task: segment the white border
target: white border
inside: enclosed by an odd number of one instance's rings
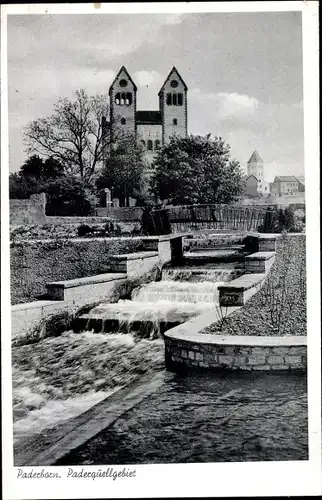
[[[7,5],[1,6],[1,137],[1,186],[2,230],[1,247],[3,284],[1,288],[2,312],[3,449],[3,490],[5,499],[96,498],[223,496],[284,496],[321,495],[321,352],[320,329],[320,294],[319,167],[318,18],[318,2],[279,2],[258,2],[146,3],[101,4],[99,9],[96,4],[77,4]],[[137,479],[118,480],[114,481],[105,479],[89,480],[16,480],[16,471],[13,467],[12,435],[10,333],[9,250],[8,176],[8,103],[7,80],[7,14],[65,14],[162,13],[289,11],[303,11],[303,45],[306,202],[308,302],[308,347],[309,419],[309,462],[232,463],[136,466]],[[62,473],[68,468],[53,467],[45,469]],[[34,471],[42,469],[33,467]]]

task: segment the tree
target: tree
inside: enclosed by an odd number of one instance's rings
[[[81,180],[69,176],[63,176],[65,177],[58,178],[47,185],[46,191],[47,197],[46,214],[49,215],[72,216],[87,216],[93,214],[96,201],[95,195],[90,187]]]
[[[109,116],[109,108],[106,97],[102,95],[88,96],[84,90],[78,90],[76,94],[76,98],[73,102],[66,98],[60,98],[54,107],[53,115],[38,119],[28,124],[24,129],[23,140],[28,154],[36,153],[48,158],[50,157],[62,165],[66,174],[71,174],[87,182],[91,181],[101,161],[103,160],[109,139],[107,128],[106,116]]]
[[[20,170],[21,175],[26,179],[30,178],[32,177],[36,179],[40,179],[42,177],[43,171],[43,160],[37,155],[33,155],[27,159],[21,167]]]
[[[11,173],[9,177],[9,194],[10,198],[16,198],[25,199],[34,194],[47,191],[48,184],[55,180],[64,176],[64,168],[59,162],[51,157],[45,161],[37,155],[33,155],[27,159],[21,167],[19,172]]]
[[[30,195],[38,193],[39,185],[36,179],[32,178],[28,179],[22,176],[19,172],[15,172],[10,174],[9,179],[9,195],[10,199],[27,199]]]
[[[65,216],[82,215],[89,215],[93,213],[97,202],[95,194],[92,187],[86,182],[71,176],[66,175],[63,167],[58,161],[51,157],[43,161],[39,156],[35,155],[26,160],[21,167],[19,172],[10,174],[9,179],[9,186],[10,198],[18,198],[26,199],[31,195],[36,193],[45,192],[47,196],[46,211],[46,215],[61,215]]]
[[[236,199],[243,192],[243,182],[239,162],[230,158],[230,146],[226,144],[222,138],[212,138],[209,133],[206,137],[191,135],[187,137],[181,138],[175,136],[158,152],[153,164],[154,172],[151,181],[151,190],[163,200],[167,199],[170,203],[177,204],[212,203],[228,203]]]
[[[109,156],[106,160],[101,174],[96,183],[98,189],[110,188],[113,192],[113,196],[120,199],[121,204],[128,205],[129,197],[137,198],[140,194],[143,188],[144,180],[144,171],[147,165],[145,164],[143,147],[138,143],[135,135],[124,135],[117,140]]]

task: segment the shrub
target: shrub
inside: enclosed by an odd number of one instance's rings
[[[301,232],[303,226],[296,224],[293,211],[289,207],[284,208],[275,206],[273,207],[268,207],[265,213],[264,218],[263,224],[260,225],[257,230],[262,233],[280,233],[284,231],[291,232]]]
[[[79,237],[82,237],[88,234],[93,232],[92,228],[89,225],[85,224],[81,224],[77,229],[77,233]]]

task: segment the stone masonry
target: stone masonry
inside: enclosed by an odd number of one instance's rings
[[[236,337],[236,345],[226,345],[222,344],[194,342],[168,338],[167,336],[165,344],[165,354],[166,364],[169,369],[174,371],[178,371],[189,368],[210,369],[215,370],[225,367],[233,370],[258,371],[302,370],[306,370],[307,356],[307,349],[305,341],[292,345],[292,339],[297,339],[294,343],[299,341],[299,337],[289,338],[289,345],[278,345],[278,339],[275,345],[267,345],[265,337],[261,338],[262,345],[258,345],[258,341],[253,345],[239,344],[241,339],[245,339],[247,337]]]

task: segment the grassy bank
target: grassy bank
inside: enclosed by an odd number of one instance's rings
[[[233,335],[281,336],[288,335],[306,335],[306,266],[305,235],[297,236],[282,236],[278,241],[275,262],[262,289],[249,300],[244,307],[227,317],[227,308],[222,307],[219,312],[221,317],[220,321],[204,329],[201,333]]]
[[[25,241],[16,242],[11,245],[10,252],[11,280],[11,303],[15,304],[34,301],[40,296],[46,293],[46,282],[73,279],[109,272],[110,266],[110,256],[119,253],[128,253],[141,249],[142,244],[141,240],[111,240],[107,238],[101,242],[96,240],[78,242],[71,239],[55,239],[49,242],[36,243]]]

